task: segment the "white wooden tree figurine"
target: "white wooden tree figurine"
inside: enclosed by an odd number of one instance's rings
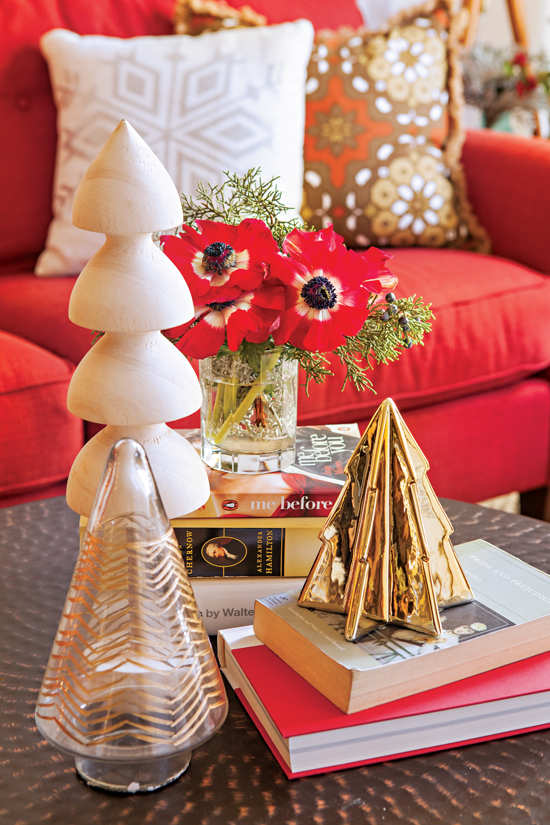
[[[73,222],[78,228],[106,234],[106,242],[82,271],[74,286],[69,307],[69,319],[79,326],[106,332],[77,366],[69,388],[67,403],[69,410],[80,418],[108,425],[82,448],[72,467],[67,486],[67,503],[79,514],[88,516],[112,444],[123,436],[133,437],[144,446],[169,519],[183,515],[203,505],[209,496],[209,485],[204,465],[191,445],[164,423],[190,414],[201,406],[200,382],[186,359],[159,331],[187,322],[193,317],[193,303],[186,283],[173,263],[154,244],[151,233],[181,224],[182,214],[179,195],[164,166],[128,122],[122,120],[88,169],[77,190],[73,210]]]

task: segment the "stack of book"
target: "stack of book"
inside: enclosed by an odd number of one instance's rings
[[[253,620],[255,600],[287,590],[301,588],[321,547],[319,534],[346,480],[345,465],[361,438],[357,424],[298,427],[295,462],[281,472],[245,475],[221,472],[207,468],[210,486],[210,498],[200,509],[181,518],[171,519],[207,634],[214,635],[221,629],[249,623]],[[179,430],[196,449],[200,451],[200,430]],[[82,516],[80,527],[81,539],[88,519]]]
[[[214,634],[220,629],[250,623],[253,617],[255,600],[302,586],[321,546],[318,535],[346,480],[344,467],[361,437],[357,424],[298,427],[295,462],[282,472],[245,476],[208,469],[211,492],[208,502],[198,510],[172,522],[207,633]],[[200,448],[200,431],[181,431],[191,443]]]
[[[344,615],[297,607],[298,591],[281,593],[258,601],[253,626],[223,630],[219,632],[218,652],[222,668],[261,733],[289,778],[443,749],[550,726],[550,577],[482,540],[455,547],[476,597],[474,602],[442,611],[444,634],[437,638],[387,624],[357,642],[347,642],[343,637]]]

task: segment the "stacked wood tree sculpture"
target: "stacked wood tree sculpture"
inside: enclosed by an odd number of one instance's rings
[[[193,317],[193,304],[187,285],[176,267],[154,244],[151,233],[179,225],[182,218],[180,197],[164,166],[128,122],[121,121],[85,174],[76,192],[72,220],[78,228],[106,234],[106,242],[81,272],[70,299],[69,318],[77,325],[105,333],[78,365],[69,388],[67,404],[70,411],[83,419],[108,425],[84,446],[72,466],[67,489],[67,503],[78,513],[88,517],[111,446],[122,437],[132,437],[144,446],[169,519],[183,515],[203,505],[209,496],[209,486],[204,466],[190,443],[164,423],[190,414],[202,405],[199,381],[185,357],[160,332],[188,321]]]

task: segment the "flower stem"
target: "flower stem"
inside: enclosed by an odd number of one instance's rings
[[[214,444],[221,445],[226,437],[229,430],[234,424],[239,424],[257,396],[263,392],[267,383],[267,377],[279,360],[282,349],[280,346],[271,355],[266,364],[262,359],[260,366],[260,372],[258,377],[250,387],[245,397],[237,409],[232,413],[230,412],[225,419],[224,423],[213,439]],[[235,393],[236,399],[236,379],[232,378],[234,385],[230,390]],[[225,398],[228,393],[228,388],[225,389]]]
[[[225,388],[223,402],[223,416],[225,421],[231,414],[235,407],[234,400],[235,384],[235,380],[232,375],[228,380],[227,384],[225,384]]]
[[[222,415],[224,396],[225,384],[218,384],[218,385],[212,416],[214,427]]]

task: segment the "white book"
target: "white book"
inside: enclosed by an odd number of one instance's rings
[[[195,595],[197,606],[207,633],[214,636],[220,629],[233,627],[253,623],[255,600],[268,597],[289,589],[302,589],[305,578],[273,577],[246,577],[240,578],[210,577],[208,578],[190,578],[189,580]]]

